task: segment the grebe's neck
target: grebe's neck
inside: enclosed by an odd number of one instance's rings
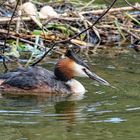
[[[86,90],[85,89],[83,85],[78,81],[74,79],[70,79],[72,80],[69,80],[65,83],[69,86],[70,86],[72,92],[78,94],[84,94]]]

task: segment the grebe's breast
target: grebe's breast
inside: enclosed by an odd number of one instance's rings
[[[14,71],[9,72],[4,74],[0,76],[0,79],[4,82],[1,82],[1,87],[0,87],[4,92],[4,90],[7,91],[13,90],[14,91],[30,91],[28,90],[35,92],[54,92],[67,93],[71,93],[70,87],[63,82],[64,81],[57,80],[53,72],[52,72],[41,67],[39,67],[35,66],[37,67],[19,68]]]

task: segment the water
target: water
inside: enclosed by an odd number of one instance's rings
[[[140,134],[140,118],[139,120],[140,112],[140,66],[139,55],[134,52],[130,54],[125,54],[112,58],[108,58],[104,56],[95,58],[95,57],[90,60],[92,68],[99,75],[111,83],[112,87],[100,86],[90,80],[86,79],[80,79],[88,91],[84,96],[78,99],[54,97],[46,97],[36,96],[32,97],[26,96],[18,97],[20,96],[7,96],[1,97],[0,102],[0,140],[121,140],[128,139],[139,140]]]

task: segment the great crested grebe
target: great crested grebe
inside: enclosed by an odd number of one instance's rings
[[[0,90],[9,92],[10,91],[15,92],[15,94],[19,92],[23,93],[28,92],[35,92],[39,94],[42,92],[44,93],[48,93],[55,92],[71,94],[72,93],[85,93],[85,89],[83,85],[78,81],[74,79],[73,80],[74,76],[84,77],[88,77],[104,85],[109,85],[109,83],[95,74],[91,72],[89,66],[82,61],[76,55],[73,51],[69,50],[65,53],[66,58],[60,59],[55,66],[54,72],[50,71],[38,66],[23,68],[19,68],[13,71],[9,72],[6,73],[0,76]]]

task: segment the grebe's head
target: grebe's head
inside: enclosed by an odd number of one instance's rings
[[[88,77],[93,80],[94,80],[103,85],[109,85],[109,83],[100,77],[95,74],[96,73],[91,72],[89,66],[85,63],[79,58],[76,55],[73,51],[69,50],[65,53],[66,58],[60,59],[56,65],[55,68],[54,73],[57,78],[62,81],[65,81],[66,82],[70,80],[74,77],[76,76],[81,77]]]

